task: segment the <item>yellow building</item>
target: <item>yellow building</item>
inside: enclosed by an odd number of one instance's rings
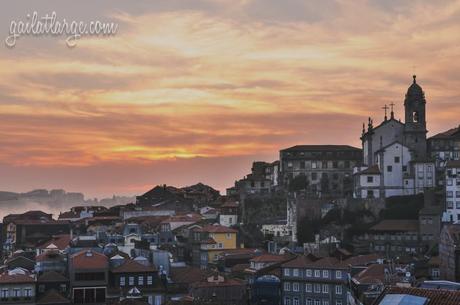
[[[209,264],[215,262],[216,256],[226,250],[233,249],[237,249],[237,230],[223,226],[219,225],[209,225],[202,228],[195,229],[195,234],[199,234],[199,256],[200,266],[205,267]]]

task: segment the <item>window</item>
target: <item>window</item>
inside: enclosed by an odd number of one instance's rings
[[[66,292],[67,290],[67,285],[65,284],[61,284],[60,287],[60,291],[62,292]]]
[[[21,290],[18,288],[14,288],[13,291],[13,297],[18,298],[21,296]]]
[[[284,291],[290,291],[290,283],[289,282],[285,282],[284,285]]]
[[[326,294],[329,293],[329,286],[327,284],[323,284],[322,288],[322,292]]]
[[[341,295],[342,293],[342,286],[340,285],[336,285],[335,290],[337,291],[335,291],[337,295]]]
[[[367,190],[367,198],[374,198],[374,191],[372,190]]]
[[[138,285],[143,286],[144,284],[144,277],[142,276],[138,276]]]
[[[337,161],[333,161],[333,165],[332,163],[333,167],[334,168],[338,168],[338,162]]]
[[[153,283],[153,277],[151,276],[147,276],[147,285],[152,285]]]
[[[312,164],[312,169],[316,169],[317,168],[317,164],[316,161],[313,161]]]
[[[342,305],[342,301],[341,300],[337,300],[336,303],[336,305]]]
[[[8,299],[9,297],[9,290],[7,288],[3,288],[1,292],[0,297],[3,299]]]
[[[231,239],[232,238],[232,234],[230,233],[226,233],[226,239]],[[232,220],[232,218],[229,219]],[[232,222],[231,220],[230,223]]]
[[[342,272],[340,271],[336,271],[336,279],[341,279],[342,277]]]
[[[295,282],[294,284],[293,282],[293,290],[294,292],[298,292],[299,290],[299,283]]]
[[[320,300],[315,300],[315,305],[320,305]]]
[[[312,172],[311,176],[313,181],[316,181],[317,179],[317,173],[316,172]]]
[[[324,169],[328,168],[328,162],[326,161],[322,161],[322,168]]]
[[[405,165],[402,166],[402,171],[405,172],[407,172],[407,166]]]
[[[289,298],[285,298],[284,303],[286,305],[291,305],[291,299]]]
[[[25,288],[24,291],[24,297],[28,298],[32,297],[32,289],[30,288]]]
[[[312,284],[308,283],[306,285],[306,292],[310,292],[311,294],[312,290]]]
[[[284,270],[284,275],[286,276],[290,276],[290,269],[286,268]]]
[[[367,176],[367,182],[369,183],[373,183],[373,178],[375,177],[371,176]]]
[[[293,305],[299,305],[299,299],[298,298],[294,298],[293,301]]]
[[[293,276],[298,277],[299,275],[299,269],[295,268],[294,270],[293,268]]]
[[[323,300],[323,305],[329,305],[329,301],[327,300]]]
[[[387,167],[387,172],[392,172],[392,166],[390,165],[388,166]]]
[[[8,299],[9,297],[9,290],[5,288],[1,290],[0,295],[1,299]]]
[[[394,159],[394,163],[399,163],[400,161],[400,157],[399,156],[395,156]]]
[[[135,277],[131,276],[129,278],[129,286],[133,286],[134,284],[134,278]]]
[[[320,277],[321,275],[320,270],[316,270],[314,271],[315,277]]]
[[[307,299],[306,305],[313,305],[313,300],[311,299]]]
[[[317,293],[321,293],[321,285],[319,284],[314,284],[314,292]]]
[[[300,169],[305,169],[305,162],[304,161],[300,161]]]
[[[120,278],[120,286],[125,286],[125,278],[126,277],[122,276]]]
[[[447,196],[448,198],[452,198],[453,196],[453,191],[447,191]]]
[[[328,278],[329,276],[329,271],[327,270],[323,270],[322,274],[323,272],[323,278]]]
[[[306,269],[306,275],[307,277],[311,277],[312,275],[312,270],[310,269]]]

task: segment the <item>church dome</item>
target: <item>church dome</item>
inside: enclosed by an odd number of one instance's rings
[[[418,96],[423,97],[424,93],[421,87],[417,84],[416,79],[416,75],[413,75],[413,82],[410,87],[409,87],[407,92],[407,96],[418,97]]]

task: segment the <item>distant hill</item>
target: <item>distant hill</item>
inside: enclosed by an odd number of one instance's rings
[[[85,199],[84,193],[72,192],[67,192],[61,189],[48,190],[44,189],[38,189],[23,193],[19,193],[4,191],[0,191],[0,221],[6,214],[21,213],[31,210],[39,210],[51,213],[56,216],[62,211],[65,211],[72,207],[82,205],[102,205],[108,207],[116,205],[122,205],[135,202],[135,197],[123,196],[114,196],[110,198],[104,198],[99,200],[95,199]]]

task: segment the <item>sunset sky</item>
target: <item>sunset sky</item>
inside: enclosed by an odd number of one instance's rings
[[[460,1],[425,1],[371,0],[367,1],[291,0],[213,0],[96,1],[18,1],[0,3],[0,24],[3,43],[12,20],[26,20],[26,14],[36,11],[41,15],[56,11],[57,19],[114,21],[120,25],[114,37],[83,37],[73,49],[66,46],[64,37],[21,37],[14,48],[0,47],[0,190],[25,191],[37,188],[63,188],[69,191],[81,191],[91,197],[140,194],[157,184],[187,185],[202,181],[222,191],[249,172],[253,160],[275,161],[280,149],[297,144],[348,144],[360,147],[361,124],[371,115],[378,124],[383,118],[383,105],[395,102],[396,117],[403,118],[403,99],[414,73],[426,94],[429,135],[460,125]]]

